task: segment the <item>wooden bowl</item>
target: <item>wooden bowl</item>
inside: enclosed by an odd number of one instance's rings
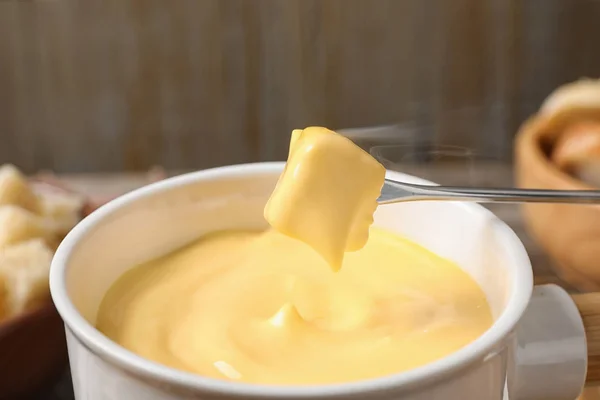
[[[13,318],[0,322],[0,372],[0,399],[15,399],[24,397],[51,383],[64,373],[67,362],[67,355],[64,328],[63,323],[52,302],[49,298],[47,303],[39,308]]]
[[[39,307],[17,316],[0,321],[0,400],[13,400],[27,397],[52,384],[64,373],[68,361],[64,325],[49,296],[47,301]],[[51,190],[70,191],[54,179],[32,179],[33,185],[45,185]],[[82,212],[82,217],[88,214],[95,207],[88,200],[84,205]]]
[[[600,206],[594,205],[528,204],[524,204],[522,208],[526,225],[531,235],[550,255],[555,262],[556,272],[567,282],[582,290],[596,291],[600,290]],[[539,114],[532,117],[522,125],[517,136],[515,150],[515,170],[517,186],[528,188],[558,189],[569,190],[587,190],[595,188],[573,177],[560,169],[550,161],[550,154],[557,139],[568,125],[574,122],[584,120],[600,121],[600,109],[596,108],[567,109],[550,116]]]

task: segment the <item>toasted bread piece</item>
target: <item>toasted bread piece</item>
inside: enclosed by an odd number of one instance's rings
[[[49,298],[49,271],[53,253],[43,239],[33,239],[0,250],[0,286],[3,293],[4,315],[9,316],[16,315],[41,304]]]
[[[560,137],[556,141],[552,154],[552,161],[556,163],[560,168],[569,169],[573,168],[583,161],[591,159],[600,159],[600,121],[581,121],[573,123],[565,129]]]
[[[5,205],[14,205],[35,213],[39,212],[39,208],[40,206],[38,197],[30,187],[26,179],[17,168],[10,164],[6,164],[0,167],[0,206]]]
[[[345,252],[357,251],[366,244],[377,203],[384,182],[386,170],[378,161],[347,138],[323,127],[309,127],[303,130],[294,130],[291,135],[289,155],[285,168],[264,210],[265,219],[274,229],[283,234],[297,239],[309,245],[325,259],[333,270],[337,271],[341,266]],[[335,191],[327,190],[335,184]]]
[[[0,249],[20,242],[35,238],[42,238],[47,240],[52,239],[52,232],[46,225],[42,218],[22,208],[12,205],[0,206]]]
[[[553,162],[561,169],[579,179],[593,186],[600,187],[600,121],[595,121],[587,120],[573,123],[565,128],[555,144],[551,157]]]
[[[570,109],[579,109],[600,108],[600,80],[588,79],[580,79],[580,80],[563,85],[558,88],[547,97],[541,107],[540,112],[547,115],[569,110]]]
[[[84,205],[84,198],[75,194],[67,193],[63,193],[56,191],[49,191],[40,194],[40,215],[46,220],[48,228],[52,230],[58,237],[64,237],[81,219],[82,210]]]

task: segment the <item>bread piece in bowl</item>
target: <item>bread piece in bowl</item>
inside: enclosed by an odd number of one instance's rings
[[[600,79],[592,79],[584,78],[577,81],[569,83],[559,87],[546,98],[539,110],[539,114],[544,115],[556,114],[563,111],[571,109],[600,109]]]
[[[596,187],[600,187],[600,121],[586,120],[573,123],[565,128],[563,132],[557,139],[552,149],[551,159],[560,169],[570,174],[576,178],[588,184]]]

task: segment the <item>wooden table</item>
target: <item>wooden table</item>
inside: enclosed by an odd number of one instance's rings
[[[498,163],[476,164],[467,170],[464,165],[458,166],[446,165],[406,166],[402,168],[404,172],[429,179],[442,184],[455,185],[508,186],[512,186],[512,171],[509,165]],[[518,205],[510,204],[491,204],[486,206],[513,229],[523,242],[529,254],[533,267],[536,284],[554,283],[569,289],[573,289],[561,280],[553,271],[551,261],[528,235],[525,229]],[[93,197],[116,196],[137,188],[148,183],[150,179],[147,174],[88,174],[84,175],[68,175],[61,177],[72,188]],[[73,400],[68,373],[55,389],[54,393],[43,395],[35,400]]]

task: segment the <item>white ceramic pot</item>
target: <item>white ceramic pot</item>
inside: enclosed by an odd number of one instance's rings
[[[97,310],[106,291],[119,276],[133,266],[171,251],[209,232],[224,229],[265,227],[263,208],[283,167],[284,163],[259,163],[224,167],[187,174],[156,183],[127,194],[107,204],[82,221],[63,241],[52,263],[50,283],[53,300],[65,323],[75,394],[78,400],[284,399],[397,399],[412,400],[445,399],[499,400],[508,395],[511,400],[573,400],[581,390],[586,370],[586,343],[581,318],[569,296],[555,285],[533,289],[531,265],[523,246],[515,234],[502,222],[479,205],[450,202],[419,202],[379,206],[375,216],[375,224],[398,232],[456,263],[473,277],[484,290],[494,313],[495,323],[485,334],[464,348],[434,363],[406,372],[362,382],[308,387],[277,387],[225,382],[175,370],[144,359],[117,345],[94,328]],[[425,182],[416,178],[389,171],[389,176],[412,182]]]

